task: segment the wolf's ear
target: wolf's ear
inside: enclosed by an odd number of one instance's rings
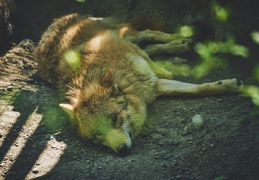
[[[69,104],[61,104],[63,103],[59,104],[59,107],[62,109],[71,116],[75,113],[74,112],[75,107]]]
[[[112,68],[109,68],[103,77],[100,84],[102,85],[100,86],[107,87],[111,87],[113,83],[113,73]]]

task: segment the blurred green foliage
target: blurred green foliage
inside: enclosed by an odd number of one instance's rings
[[[194,35],[193,27],[189,26],[185,25],[187,26],[182,26],[179,31],[181,32],[179,32],[181,36],[186,37],[190,37]]]
[[[257,106],[259,106],[259,88],[256,86],[250,85],[246,85],[243,90],[243,94],[246,96],[250,97],[253,103]]]
[[[226,22],[228,19],[230,15],[230,10],[224,7],[223,7],[216,3],[216,2],[215,0],[212,4],[212,8],[214,15],[215,19],[218,21],[222,22]]]
[[[200,58],[200,64],[194,67],[192,71],[192,75],[197,78],[200,78],[208,74],[210,70],[219,67],[226,67],[229,62],[225,58],[224,54],[229,54],[237,56],[240,56],[244,58],[248,58],[249,54],[249,49],[243,45],[237,44],[233,36],[228,36],[224,42],[220,41],[209,41],[205,43],[200,42],[196,44],[194,49]],[[222,28],[223,23],[226,23],[229,18],[230,14],[230,9],[220,6],[215,0],[212,4],[212,15],[216,21],[220,26],[215,28]],[[259,87],[254,85],[245,85],[242,91],[243,95],[250,97],[253,103],[257,106],[259,106]],[[259,46],[259,32],[254,30],[251,34],[252,40]],[[254,70],[252,75],[255,80],[259,83],[259,65],[257,65]]]
[[[200,64],[194,67],[193,72],[193,76],[197,78],[200,78],[208,74],[210,70],[220,67],[225,67],[228,65],[227,60],[221,55],[226,54],[230,54],[243,57],[243,58],[247,58],[249,55],[249,49],[242,45],[236,44],[235,39],[231,36],[229,36],[225,42],[207,41],[209,42],[203,43],[197,43],[194,48],[194,49],[200,57]]]
[[[172,61],[156,61],[157,64],[174,73],[174,75],[185,76],[192,76],[196,78],[201,78],[207,75],[212,70],[216,68],[224,68],[228,66],[228,62],[227,55],[238,56],[248,60],[250,54],[249,49],[245,46],[237,43],[233,35],[224,35],[226,40],[209,40],[205,42],[200,42],[196,43],[194,47],[194,51],[198,54],[200,63],[192,68],[185,64],[173,64]],[[223,7],[219,5],[214,1],[211,7],[212,12],[212,16],[218,26],[215,26],[215,31],[220,30],[218,31],[223,32],[222,29],[229,18],[231,10],[227,8]],[[242,91],[243,95],[250,97],[252,101],[255,105],[259,107],[259,87],[254,85],[245,85]],[[179,29],[179,33],[184,37],[191,37],[195,34],[192,26],[183,26]],[[259,46],[259,31],[253,31],[251,35],[252,40]],[[252,78],[256,80],[259,84],[259,65],[257,65],[253,71]]]
[[[259,87],[254,85],[246,85],[243,90],[243,94],[246,96],[250,97],[252,101],[255,105],[259,107]],[[252,78],[256,80],[255,81],[259,82],[259,64],[257,64],[254,69],[253,71]],[[254,42],[258,45],[259,45],[259,32],[257,31],[255,31],[251,33],[251,37]]]
[[[162,60],[164,61],[158,60],[154,60],[156,64],[160,66],[173,73],[174,76],[181,76],[185,77],[190,76],[191,68],[191,67],[185,64],[174,64],[170,61]]]
[[[254,42],[258,45],[259,45],[259,32],[257,31],[255,31],[251,33],[251,37]]]
[[[211,70],[216,68],[223,67],[223,68],[227,66],[228,62],[224,55],[229,54],[246,58],[249,56],[249,52],[248,48],[242,45],[236,43],[234,36],[228,35],[229,36],[225,37],[225,41],[219,41],[215,40],[215,41],[200,42],[195,45],[194,49],[199,56],[200,58],[200,64],[194,67],[192,74],[195,78],[200,78],[207,75]],[[230,14],[230,9],[227,8],[220,5],[215,1],[213,1],[211,5],[212,16],[214,19],[216,24],[220,25],[216,27],[215,26],[215,31],[220,31],[223,29],[221,29],[229,18]]]

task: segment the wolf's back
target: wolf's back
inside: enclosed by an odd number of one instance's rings
[[[72,68],[64,61],[64,53],[70,50],[79,51],[82,44],[86,42],[97,34],[102,32],[109,28],[107,24],[101,23],[100,18],[91,18],[86,16],[82,16],[77,14],[71,14],[55,20],[43,34],[38,46],[35,51],[35,55],[39,66],[38,72],[41,77],[48,82],[54,84],[67,77],[61,77],[64,76],[69,76],[74,77],[74,72]],[[58,67],[61,66],[61,68]]]

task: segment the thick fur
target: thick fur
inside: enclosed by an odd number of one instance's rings
[[[111,18],[96,18],[71,14],[58,19],[53,23],[43,35],[35,52],[39,67],[38,72],[41,77],[48,82],[56,86],[60,92],[61,96],[65,97],[65,102],[59,105],[71,116],[72,122],[76,127],[78,134],[84,139],[103,144],[111,148],[118,153],[125,153],[129,151],[132,145],[132,139],[141,133],[146,121],[146,106],[153,101],[160,95],[200,95],[225,93],[238,91],[240,87],[235,79],[221,81],[217,82],[198,85],[171,80],[172,74],[164,69],[159,67],[151,61],[148,55],[159,52],[174,53],[180,53],[187,50],[189,39],[173,34],[168,34],[158,31],[144,30],[146,31],[136,31],[128,24],[120,23]],[[145,40],[158,42],[161,44],[150,45],[142,50],[135,44]],[[65,56],[69,53],[72,54],[72,59]]]

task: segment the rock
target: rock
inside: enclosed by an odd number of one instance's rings
[[[178,175],[174,178],[179,179],[183,178],[182,177],[181,175]]]
[[[198,129],[204,125],[204,119],[200,114],[196,114],[192,119],[192,123],[194,127]]]

